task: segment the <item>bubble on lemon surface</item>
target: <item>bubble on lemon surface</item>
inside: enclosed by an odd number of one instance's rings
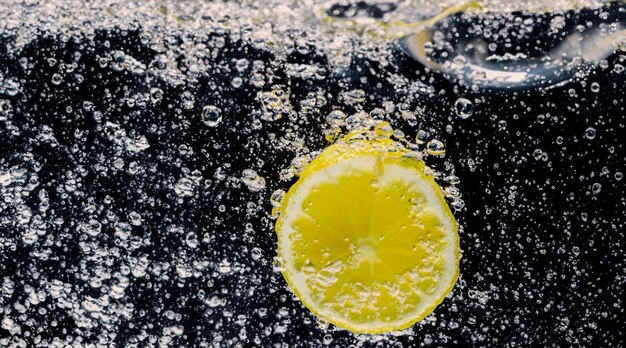
[[[326,117],[326,122],[330,125],[334,127],[337,127],[343,125],[345,120],[347,116],[343,111],[339,110],[333,110],[333,111],[329,113]]]
[[[419,145],[425,144],[428,140],[430,135],[428,134],[430,133],[424,130],[419,130],[416,135],[415,140],[415,142]]]
[[[441,156],[445,155],[445,145],[440,140],[436,139],[433,139],[428,142],[426,146],[428,154],[437,156]]]

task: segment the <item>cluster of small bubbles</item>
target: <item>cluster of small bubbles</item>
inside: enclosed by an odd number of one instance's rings
[[[472,116],[474,111],[474,107],[473,103],[469,100],[464,98],[460,98],[458,99],[457,99],[454,105],[455,110],[456,114],[459,118],[466,119]]]
[[[10,101],[5,99],[0,99],[0,121],[4,121],[8,120],[11,116],[13,111],[13,109],[12,105]]]
[[[287,75],[293,78],[322,80],[326,77],[327,73],[325,68],[317,65],[299,64],[285,64],[285,70]]]
[[[349,115],[345,120],[343,125],[347,131],[363,128],[370,128],[376,123],[371,119],[370,119],[368,114],[362,111],[357,112]]]
[[[0,94],[5,94],[8,96],[15,96],[19,93],[21,89],[21,85],[20,84],[17,80],[11,79],[5,79],[3,82],[1,79],[2,75],[0,75]]]
[[[537,161],[544,161],[544,162],[548,161],[549,157],[548,154],[541,149],[535,149],[532,154],[533,158]]]
[[[241,179],[243,183],[247,186],[249,190],[254,192],[263,190],[266,186],[266,182],[264,178],[258,175],[254,170],[250,169],[243,170]]]
[[[417,119],[416,115],[412,111],[404,110],[402,111],[401,112],[401,117],[409,126],[413,126],[417,125]]]
[[[354,89],[356,90],[352,90],[340,93],[340,100],[344,102],[346,104],[351,106],[355,106],[360,104],[364,102],[366,99],[366,92],[360,89]]]
[[[202,177],[201,173],[197,170],[190,173],[185,167],[183,170],[184,175],[179,179],[174,187],[174,192],[182,198],[185,197],[191,197],[194,195],[201,185]]]
[[[299,175],[304,169],[312,160],[314,158],[313,154],[304,154],[294,157],[291,162],[290,166],[287,172],[288,176],[286,178],[287,180],[295,175]]]
[[[182,104],[185,109],[190,110],[194,108],[195,106],[195,98],[194,94],[190,91],[184,91],[181,95]]]
[[[223,274],[229,273],[233,270],[231,262],[230,262],[226,259],[224,259],[219,263],[218,268],[219,272]]]
[[[107,65],[115,71],[121,72],[125,70],[135,75],[144,75],[147,69],[146,65],[141,62],[137,59],[129,55],[124,52],[119,50],[116,50],[111,53],[109,57],[105,57],[110,64]]]
[[[455,198],[460,196],[460,192],[459,189],[453,186],[449,186],[444,188],[444,193],[446,197],[451,198]]]
[[[332,127],[339,127],[343,125],[346,118],[347,118],[347,114],[340,110],[332,110],[326,117],[326,122]]]
[[[460,178],[459,180],[458,176],[453,175],[449,175],[445,177],[444,178],[444,182],[445,182],[451,185],[456,185],[460,183]]]
[[[284,199],[286,193],[285,191],[281,189],[277,189],[272,193],[270,198],[270,202],[273,207],[277,208],[281,207],[283,199]]]
[[[202,108],[202,112],[201,117],[204,124],[210,127],[216,127],[221,123],[222,119],[222,110],[214,105],[207,105]]]
[[[515,206],[516,200],[517,195],[518,197],[518,187],[515,185],[511,185],[508,189],[508,195],[506,196],[506,200],[508,201],[511,206]]]
[[[295,114],[291,106],[289,99],[289,93],[280,88],[276,88],[271,91],[261,92],[257,93],[257,98],[260,102],[262,107],[261,119],[268,121],[276,121],[286,116],[292,117]]]

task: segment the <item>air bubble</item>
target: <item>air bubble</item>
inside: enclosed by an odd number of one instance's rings
[[[251,251],[251,256],[253,260],[258,260],[262,258],[262,249],[261,249],[257,247],[253,247]]]
[[[591,127],[590,127],[586,129],[585,133],[585,137],[590,140],[594,139],[596,136],[596,132],[595,128]]]
[[[54,73],[56,74],[53,74],[51,81],[53,85],[60,85],[63,81],[63,76],[58,73]]]
[[[428,132],[424,130],[419,130],[416,135],[415,140],[418,145],[422,145],[423,144],[428,140],[429,136],[430,136]]]
[[[207,303],[209,306],[214,308],[220,306],[222,302],[220,298],[216,296],[214,296],[212,297],[207,302]]]
[[[323,344],[325,345],[329,345],[333,342],[333,338],[330,334],[326,334],[323,338]]]
[[[601,192],[602,186],[600,183],[594,183],[591,188],[591,192],[594,194],[597,194]]]
[[[163,96],[163,91],[159,88],[154,87],[150,89],[150,98],[152,102],[153,103],[157,103],[162,100]]]
[[[427,143],[427,149],[426,149],[428,154],[437,156],[441,156],[445,155],[445,148],[444,144],[440,141],[436,139],[433,139]]]
[[[186,235],[185,240],[186,245],[190,247],[191,248],[196,248],[198,245],[199,244],[197,238],[196,239],[196,234],[195,232],[191,232]]]
[[[129,215],[130,221],[131,219],[131,224],[135,226],[139,226],[142,225],[142,217],[139,213],[135,212],[131,212]]]
[[[370,117],[375,120],[383,120],[385,117],[385,110],[381,108],[376,108],[371,111],[370,112]]]
[[[343,111],[339,110],[332,110],[326,117],[326,122],[330,125],[334,127],[338,127],[342,125],[343,125],[344,121],[347,117],[347,116]]]
[[[382,122],[376,126],[375,129],[375,133],[378,138],[382,138],[386,139],[391,137],[394,131],[390,124],[387,122]]]
[[[473,103],[469,100],[464,98],[460,98],[458,99],[457,99],[454,105],[455,111],[458,117],[462,119],[466,119],[472,116],[473,115],[474,107]]]
[[[231,86],[235,88],[239,88],[241,87],[243,83],[243,79],[240,77],[234,77],[231,81]]]
[[[222,110],[216,106],[212,105],[208,105],[203,107],[201,116],[203,123],[209,127],[216,127],[221,123],[222,119]]]
[[[238,59],[235,64],[235,67],[238,72],[242,73],[246,71],[250,65],[250,63],[248,59],[242,58],[243,59]]]
[[[273,265],[273,271],[276,272],[281,272],[283,269],[283,263],[282,259],[278,257],[274,257],[272,265]]]

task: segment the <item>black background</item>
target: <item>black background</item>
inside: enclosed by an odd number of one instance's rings
[[[167,309],[181,314],[184,335],[174,338],[173,346],[272,346],[273,342],[305,347],[322,345],[323,336],[332,335],[332,346],[428,346],[624,347],[624,290],[626,271],[624,251],[625,188],[613,174],[626,172],[624,74],[612,70],[616,63],[624,64],[619,53],[609,58],[609,69],[593,68],[584,76],[563,87],[528,91],[470,91],[423,69],[397,49],[389,67],[355,53],[350,68],[319,81],[290,78],[276,64],[274,83],[290,84],[292,106],[318,88],[328,92],[328,104],[317,113],[293,122],[286,117],[253,130],[256,89],[231,87],[229,72],[201,74],[195,84],[175,86],[157,76],[151,79],[99,66],[96,59],[111,50],[121,50],[150,66],[157,53],[140,41],[142,29],[134,31],[100,31],[93,39],[41,35],[20,52],[7,51],[12,35],[0,35],[0,66],[5,76],[20,80],[22,88],[16,96],[1,96],[12,103],[13,116],[0,127],[0,169],[23,163],[22,153],[29,152],[40,162],[39,185],[49,190],[51,210],[65,222],[49,225],[46,236],[30,246],[21,242],[12,209],[1,211],[0,279],[9,278],[17,285],[13,296],[0,302],[5,308],[26,298],[21,285],[53,278],[71,284],[78,297],[100,295],[77,275],[90,273],[77,267],[86,258],[78,245],[85,237],[77,233],[77,222],[92,216],[84,209],[90,196],[105,207],[100,216],[104,219],[106,208],[121,215],[139,211],[144,221],[131,232],[145,242],[136,250],[122,250],[109,267],[114,271],[127,256],[143,253],[156,262],[207,259],[211,266],[196,277],[133,277],[122,302],[134,302],[135,311],[131,318],[119,318],[112,329],[100,324],[88,330],[77,327],[68,309],[57,308],[51,300],[40,304],[49,311],[42,315],[33,307],[19,320],[30,347],[38,334],[45,343],[53,338],[82,337],[84,343],[105,339],[115,346],[147,346],[148,339],[138,339],[142,331],[158,336],[175,322],[162,316]],[[467,208],[456,214],[461,228],[461,277],[454,290],[429,319],[413,327],[413,333],[399,337],[387,336],[381,341],[331,328],[326,332],[289,291],[280,274],[271,269],[276,246],[268,197],[275,188],[287,189],[292,182],[280,182],[278,172],[288,167],[294,153],[272,146],[271,133],[281,137],[294,130],[312,151],[325,147],[323,116],[340,104],[338,93],[352,88],[363,88],[368,96],[364,110],[380,107],[383,101],[407,102],[424,110],[416,127],[390,115],[391,124],[412,137],[418,129],[428,129],[446,144],[446,159],[430,158],[427,162],[440,169],[452,163]],[[119,154],[103,130],[104,121],[119,123],[128,133],[145,135],[151,146],[138,154],[122,153],[125,162],[136,161],[147,170],[134,175],[110,165]],[[267,188],[259,194],[214,176],[217,167],[227,162],[226,174],[238,177],[244,168],[257,168],[259,159],[265,163],[257,172],[267,179]],[[226,46],[215,60],[233,68],[233,58],[259,59],[271,64],[274,55],[225,36]],[[171,189],[184,167],[201,172],[204,182],[192,197],[180,201]],[[74,50],[83,52],[76,71],[85,77],[79,84],[68,73],[61,87],[49,83],[57,68],[48,66],[48,58],[71,62]],[[386,80],[391,73],[434,85],[434,93],[412,98]],[[65,180],[65,172],[78,166],[88,169],[80,179],[83,194],[63,198],[55,188]],[[165,92],[162,101],[132,108],[123,101],[129,90],[146,92],[157,86]],[[212,129],[201,123],[198,110],[209,103],[223,108],[223,122]],[[184,236],[166,232],[169,225],[179,225],[207,240],[194,250],[185,246]],[[452,104],[461,96],[476,101],[474,115],[465,121],[455,116]],[[287,62],[328,64],[322,53],[289,54]],[[105,224],[97,242],[107,249],[116,245],[112,226]],[[188,89],[197,97],[194,110],[182,108],[180,94]],[[198,291],[225,299],[225,306],[208,307]],[[45,124],[52,128],[59,145],[37,139]],[[104,115],[99,122],[82,105],[87,99]],[[224,257],[232,263],[233,271],[222,275],[216,269]],[[259,261],[249,257],[253,246],[263,249]],[[50,248],[51,258],[34,257],[33,252]],[[24,70],[18,59],[26,56],[32,67]],[[587,127],[596,128],[595,139],[585,138]],[[589,91],[592,81],[601,84],[599,94]],[[180,144],[187,144],[194,153],[180,154]],[[547,160],[534,158],[536,148],[547,154]],[[99,163],[110,168],[106,174],[93,169]],[[592,193],[592,184],[601,183],[601,192]],[[242,326],[247,329],[247,338],[238,337]],[[235,323],[240,314],[247,315],[243,324]],[[276,333],[277,324],[287,327],[284,333]],[[0,337],[11,337],[8,331],[0,329]],[[268,308],[265,316],[259,315],[258,308]],[[28,200],[36,207],[36,193]],[[213,83],[220,86],[218,93],[210,88]]]

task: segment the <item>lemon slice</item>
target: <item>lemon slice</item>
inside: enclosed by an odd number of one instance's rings
[[[365,133],[352,133],[342,140],[328,147],[306,167],[298,181],[290,188],[283,201],[276,227],[278,238],[278,252],[284,278],[302,303],[321,319],[357,333],[381,333],[405,329],[430,314],[452,289],[459,273],[459,241],[456,223],[439,187],[431,176],[425,174],[426,166],[405,148],[388,138],[370,140]]]

